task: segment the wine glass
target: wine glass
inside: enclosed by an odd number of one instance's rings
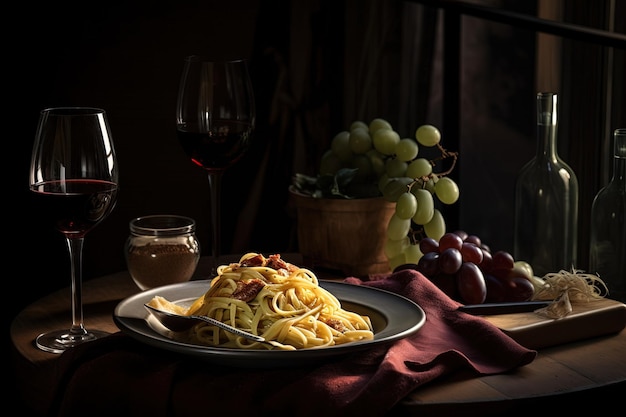
[[[224,171],[240,160],[249,147],[255,125],[255,105],[252,85],[247,60],[215,61],[199,56],[190,56],[185,58],[183,71],[180,82],[176,111],[176,119],[177,135],[182,148],[194,164],[206,170],[209,180],[212,234],[211,274],[215,274],[221,252],[220,216],[221,210],[221,185]]]
[[[86,329],[83,322],[82,289],[82,254],[85,235],[109,215],[115,206],[118,187],[118,166],[106,113],[103,109],[84,107],[59,107],[44,109],[40,113],[30,167],[30,189],[33,193],[39,214],[65,236],[71,264],[71,297],[72,323],[69,329],[53,331],[39,335],[36,339],[36,346],[47,352],[60,353],[83,342],[90,341],[108,334],[102,331]]]

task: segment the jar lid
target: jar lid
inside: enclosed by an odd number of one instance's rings
[[[171,236],[192,233],[195,231],[195,222],[192,218],[176,215],[151,215],[132,219],[129,223],[131,233],[143,235],[162,236]]]

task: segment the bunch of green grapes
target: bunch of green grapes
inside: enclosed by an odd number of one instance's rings
[[[342,131],[333,138],[330,150],[325,153],[321,161],[320,174],[333,174],[341,168],[358,168],[355,179],[355,186],[365,186],[375,184],[378,193],[383,195],[386,200],[396,203],[395,212],[388,224],[385,251],[391,270],[403,264],[416,264],[423,255],[419,247],[420,240],[426,236],[437,240],[446,233],[446,222],[435,201],[448,205],[455,203],[459,197],[459,189],[456,183],[447,176],[454,168],[458,154],[444,149],[441,145],[441,135],[439,130],[431,125],[423,125],[417,128],[414,137],[402,138],[385,119],[375,118],[368,124],[358,120],[352,123],[349,131]],[[451,167],[445,172],[434,173],[435,161],[419,156],[420,147],[437,148],[440,152],[439,160],[452,158]]]

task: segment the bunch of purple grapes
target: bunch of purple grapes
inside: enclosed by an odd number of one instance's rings
[[[512,255],[505,251],[497,251],[492,253],[489,247],[476,235],[469,235],[463,231],[445,233],[438,241],[427,237],[420,240],[419,247],[423,254],[415,268],[429,279],[451,298],[467,304],[481,304],[487,302],[502,302],[525,301],[531,298],[534,292],[531,273],[516,264]]]

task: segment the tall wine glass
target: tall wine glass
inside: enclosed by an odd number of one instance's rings
[[[86,330],[83,321],[82,288],[82,254],[85,235],[109,215],[115,206],[118,187],[118,166],[106,113],[102,109],[82,107],[45,108],[40,114],[30,167],[30,189],[34,195],[40,216],[44,216],[49,223],[65,236],[71,264],[71,299],[72,321],[71,327],[42,334],[36,338],[36,345],[42,350],[54,353],[60,353],[83,342],[91,341],[108,333],[96,330]]]
[[[176,115],[177,136],[182,147],[193,163],[202,168],[208,173],[210,197],[212,236],[212,245],[211,274],[215,274],[221,252],[220,214],[221,210],[221,186],[223,173],[243,156],[249,147],[253,135],[256,114],[253,90],[247,62],[243,60],[216,62],[202,56],[190,56],[185,59],[179,88]]]

